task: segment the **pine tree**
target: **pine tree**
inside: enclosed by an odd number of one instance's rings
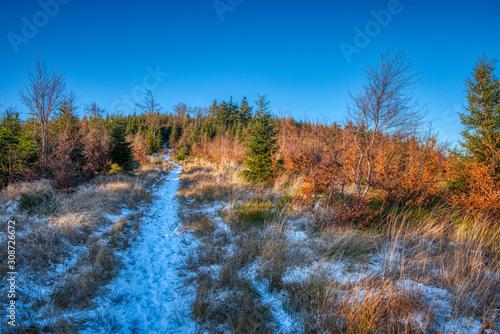
[[[213,125],[214,121],[213,119],[204,119],[201,125],[201,132],[209,139],[213,139],[216,135],[216,131]]]
[[[229,108],[229,122],[233,127],[238,123],[239,113],[239,108],[237,103],[233,103],[233,101],[232,96],[231,96],[228,108]]]
[[[145,95],[141,103],[136,103],[136,107],[144,116],[146,120],[147,124],[147,137],[149,145],[148,154],[156,153],[160,149],[162,145],[160,131],[160,113],[162,109],[159,103],[155,100],[151,90],[146,90]]]
[[[67,135],[73,135],[77,133],[79,129],[79,120],[76,114],[76,97],[72,91],[70,94],[64,94],[62,98],[61,102],[55,112],[54,122],[54,130],[58,133],[64,133]]]
[[[138,131],[138,124],[137,126],[138,120],[137,122],[138,117],[136,114],[135,110],[133,114],[133,115],[127,117],[126,126],[126,133],[127,135],[132,134],[136,134]]]
[[[274,137],[277,132],[271,118],[269,111],[269,103],[266,99],[266,95],[262,95],[257,102],[258,109],[252,121],[250,132],[250,137],[247,145],[248,149],[246,153],[248,158],[244,161],[248,168],[242,175],[247,180],[254,183],[269,183],[273,177],[273,163],[272,156],[275,151],[276,141]]]
[[[466,141],[460,143],[465,150],[466,156],[476,159],[485,164],[491,168],[492,173],[497,174],[500,172],[500,83],[494,73],[497,60],[488,60],[485,55],[477,61],[472,73],[472,78],[467,78],[465,84],[467,95],[467,104],[464,109],[469,113],[459,113],[464,128],[462,135]]]
[[[55,137],[53,141],[55,143],[51,151],[50,160],[50,168],[54,185],[61,188],[68,188],[74,185],[77,175],[81,175],[82,170],[85,162],[83,136],[80,130],[80,122],[76,114],[76,97],[72,91],[70,94],[65,94],[62,99],[55,116],[53,127]]]
[[[30,168],[35,168],[38,166],[38,162],[40,153],[40,149],[37,144],[40,140],[39,135],[36,130],[38,124],[33,118],[24,122],[22,126],[22,133],[19,139],[19,150],[21,158],[23,161],[23,165],[27,166]]]
[[[219,104],[218,106],[217,100],[214,100],[212,105],[209,109],[209,115],[211,118],[216,119],[219,108]]]
[[[249,106],[246,97],[244,97],[241,103],[239,110],[238,118],[238,122],[239,122],[246,125],[251,119],[252,117],[252,107]]]
[[[19,113],[13,108],[7,108],[0,119],[0,175],[3,181],[7,181],[9,177],[13,175],[18,168],[21,162],[18,150],[22,131],[21,122],[19,118]]]
[[[179,126],[175,124],[172,127],[169,139],[169,145],[171,145],[173,143],[178,141],[178,140],[181,136],[181,130]]]
[[[224,100],[219,106],[219,108],[216,115],[216,120],[217,124],[222,128],[220,129],[226,129],[230,122],[230,110],[228,105]]]
[[[116,120],[112,126],[110,134],[110,139],[111,147],[110,158],[112,163],[116,164],[126,170],[130,170],[134,162],[131,147],[131,143],[126,141],[125,134],[125,123],[121,120]]]

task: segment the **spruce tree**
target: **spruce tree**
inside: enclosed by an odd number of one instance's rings
[[[76,112],[77,108],[76,103],[76,97],[73,92],[64,95],[53,120],[53,128],[55,137],[53,141],[56,144],[54,148],[59,158],[52,162],[56,165],[50,167],[55,170],[59,169],[60,170],[55,172],[61,172],[61,165],[69,166],[70,165],[79,170],[84,163],[85,158],[84,153],[84,145],[81,131],[80,130],[81,124]],[[77,171],[72,170],[72,173]]]
[[[216,99],[215,101],[214,99],[212,106],[210,107],[208,112],[210,117],[214,119],[216,119],[219,108],[219,106]]]
[[[229,124],[230,122],[231,126],[235,126],[237,124],[239,116],[239,108],[237,103],[233,103],[233,100],[231,95],[229,106]]]
[[[205,119],[202,121],[201,128],[201,133],[205,135],[208,139],[213,139],[216,135],[216,131],[213,125],[214,121],[213,119]]]
[[[146,154],[151,155],[158,152],[162,147],[163,143],[162,137],[158,131],[159,134],[155,137],[152,132],[153,131],[149,131],[146,140],[148,144],[148,147],[146,151]]]
[[[488,60],[484,54],[476,63],[476,65],[472,72],[472,77],[466,79],[465,84],[467,95],[467,104],[464,109],[469,113],[460,113],[460,118],[464,128],[462,135],[466,141],[460,143],[464,149],[467,157],[476,159],[484,163],[491,168],[493,174],[500,173],[500,83],[494,73],[497,60]]]
[[[157,152],[161,147],[163,143],[158,143],[160,137],[160,113],[162,109],[161,105],[155,100],[151,90],[146,90],[145,95],[141,103],[136,103],[136,107],[138,111],[142,112],[142,114],[145,118],[147,126],[148,139],[149,145],[149,154]]]
[[[248,149],[246,153],[247,157],[244,164],[249,168],[243,172],[243,177],[247,180],[253,183],[265,184],[270,182],[273,177],[273,163],[272,156],[275,151],[276,141],[274,137],[277,132],[271,118],[269,111],[269,103],[266,99],[266,95],[262,95],[256,103],[258,108],[252,121],[250,132],[249,140],[247,144]]]
[[[63,95],[62,100],[60,104],[55,112],[54,125],[54,129],[58,134],[63,133],[67,135],[73,135],[79,132],[79,120],[76,114],[76,97],[72,91],[69,95],[67,94]]]
[[[127,117],[126,126],[126,134],[136,134],[138,130],[137,122],[138,116],[137,117],[135,110],[133,114],[133,115]]]
[[[21,124],[19,117],[19,113],[13,108],[9,108],[3,112],[3,114],[0,120],[0,175],[3,181],[7,181],[8,177],[13,175],[16,170],[19,166],[20,158],[18,151],[22,131]]]
[[[241,105],[239,109],[238,120],[241,123],[246,125],[251,119],[252,117],[252,107],[249,106],[248,102],[246,97],[244,97],[241,103]]]
[[[121,120],[116,120],[113,124],[111,128],[110,137],[111,150],[110,154],[110,158],[112,163],[116,164],[126,170],[130,170],[134,162],[131,147],[131,143],[126,141],[125,134],[125,123]]]
[[[218,113],[217,111],[216,117],[216,121],[219,126],[223,129],[226,129],[230,121],[230,109],[228,105],[224,100],[219,106]]]
[[[169,145],[170,145],[178,140],[181,136],[181,128],[176,124],[175,123],[172,127],[169,139]]]

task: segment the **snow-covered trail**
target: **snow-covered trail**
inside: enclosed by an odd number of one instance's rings
[[[195,325],[190,319],[188,315],[190,303],[189,295],[181,293],[182,288],[176,268],[185,258],[188,253],[194,246],[192,236],[187,233],[179,233],[181,223],[177,215],[178,201],[175,196],[179,186],[179,181],[178,177],[181,171],[181,167],[177,165],[155,191],[155,197],[144,218],[138,239],[131,248],[124,261],[125,266],[120,273],[111,283],[106,286],[108,290],[106,294],[95,299],[98,307],[93,311],[96,317],[104,319],[80,333],[190,333],[194,331]],[[103,326],[102,322],[106,323],[109,318],[109,324]]]

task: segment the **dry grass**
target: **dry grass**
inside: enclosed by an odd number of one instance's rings
[[[181,189],[178,194],[195,200],[198,204],[219,201],[236,200],[241,197],[243,193],[247,192],[248,187],[239,177],[240,170],[233,167],[224,167],[202,166],[194,164],[185,164],[183,168],[183,172],[180,177],[181,181]]]
[[[136,210],[144,203],[150,202],[152,196],[147,189],[160,175],[172,169],[170,163],[162,162],[162,164],[142,166],[132,175],[102,175],[95,178],[72,193],[56,193],[48,180],[10,185],[1,192],[2,203],[20,203],[16,206],[11,205],[10,214],[16,220],[18,247],[17,265],[25,275],[35,278],[44,289],[40,296],[34,297],[30,295],[23,296],[23,300],[38,319],[19,319],[19,332],[77,333],[81,326],[70,316],[66,318],[65,314],[75,308],[88,307],[95,296],[101,292],[103,286],[113,278],[120,266],[116,251],[127,248],[137,235],[142,215],[139,211],[113,223],[108,216],[121,214],[123,209]],[[65,273],[54,272],[57,264],[77,262]],[[6,272],[3,265],[0,272],[3,278]],[[23,209],[23,201],[27,199],[27,209]],[[46,210],[47,204],[54,205],[50,210]],[[42,324],[39,317],[43,318]]]
[[[358,282],[351,284],[341,284],[332,279],[329,272],[322,268],[318,267],[305,279],[299,279],[286,282],[282,285],[286,298],[285,306],[289,312],[296,314],[305,333],[418,333],[427,332],[427,327],[431,322],[431,310],[423,303],[423,299],[419,291],[406,289],[389,280],[379,280],[367,282]],[[421,318],[419,324],[411,322],[417,313]]]
[[[9,326],[5,323],[0,324],[0,329],[2,329],[2,333],[7,334],[47,333],[68,334],[75,334],[79,333],[79,328],[78,323],[69,317],[65,316],[62,316],[54,319],[50,319],[42,326],[38,324],[30,318],[24,319],[25,318],[16,319],[16,327]]]
[[[45,179],[33,182],[21,182],[10,184],[5,188],[1,192],[1,199],[3,203],[7,203],[8,201],[15,200],[23,193],[44,192],[49,192],[53,193],[54,190],[50,181]]]
[[[201,274],[197,276],[196,285],[197,283],[196,297],[192,307],[192,314],[199,323],[201,328],[212,333],[226,333],[228,330],[234,333],[272,333],[272,315],[268,308],[261,302],[259,293],[253,287],[251,283],[246,279],[237,275],[232,275],[230,281],[223,281],[209,274]]]
[[[146,179],[151,182],[157,179],[162,173],[166,173],[170,171],[176,167],[169,161],[160,160],[156,160],[149,164],[143,164],[133,171],[133,175],[142,179]]]
[[[18,264],[28,270],[38,270],[42,269],[47,270],[54,264],[63,263],[72,251],[72,246],[82,246],[86,244],[91,234],[106,224],[109,224],[109,220],[100,214],[96,213],[91,213],[87,214],[69,214],[59,217],[50,219],[46,221],[38,221],[32,222],[29,228],[25,232],[18,236],[19,243],[23,246],[19,250]]]
[[[20,212],[16,216],[20,230],[25,230],[18,238],[23,246],[19,258],[19,265],[26,265],[30,268],[37,269],[43,268],[48,269],[51,265],[63,262],[66,257],[70,255],[71,246],[84,246],[88,241],[90,235],[110,223],[109,219],[102,214],[119,214],[124,206],[131,210],[136,209],[140,203],[150,200],[150,196],[146,191],[146,182],[135,177],[120,175],[118,176],[105,176],[93,181],[92,184],[79,189],[75,194],[58,194],[57,205],[57,212],[47,219],[31,221]],[[42,191],[49,192],[53,191],[48,181],[34,182],[32,187],[25,183],[14,185],[3,192],[5,198],[15,199],[32,191],[36,193]]]
[[[96,212],[89,212],[87,213],[68,213],[57,218],[53,218],[49,224],[58,230],[58,234],[72,245],[84,245],[87,241],[90,235],[102,227],[110,223],[109,219],[103,216],[102,213]]]
[[[444,321],[464,319],[475,319],[483,324],[483,329],[492,328],[498,331],[498,311],[500,307],[500,277],[498,273],[498,266],[494,260],[498,251],[499,231],[491,221],[464,218],[441,209],[437,209],[426,214],[416,211],[389,214],[378,233],[362,232],[353,228],[337,229],[332,243],[326,248],[361,263],[366,255],[378,255],[379,269],[355,281],[348,281],[341,284],[330,278],[328,273],[317,271],[304,281],[284,283],[283,288],[288,294],[288,301],[301,320],[306,332],[349,333],[440,333]],[[360,266],[359,271],[362,275],[364,269]]]
[[[51,302],[56,306],[62,308],[81,308],[89,305],[91,299],[100,291],[101,287],[111,279],[115,275],[117,267],[119,263],[115,255],[114,249],[101,239],[93,241],[89,246],[88,252],[74,268],[74,272],[67,276],[65,280],[56,286],[51,296]]]
[[[151,195],[146,190],[149,183],[143,179],[125,175],[115,175],[113,176],[102,176],[97,179],[91,184],[81,189],[72,196],[70,200],[62,201],[59,211],[62,213],[70,212],[75,213],[98,212],[107,213],[115,215],[119,214],[124,205],[130,209],[135,210],[141,202],[147,202],[151,200]]]
[[[232,239],[230,233],[217,227],[209,215],[195,213],[198,207],[220,201],[235,200],[244,196],[249,188],[239,178],[239,171],[231,167],[217,168],[212,166],[186,165],[181,176],[181,189],[178,193],[187,200],[182,201],[181,217],[184,223],[184,228],[191,231],[198,237],[199,245],[196,252],[192,254],[184,266],[186,284],[196,284],[196,297],[192,306],[192,315],[197,321],[200,329],[215,333],[271,333],[273,329],[272,322],[272,314],[268,306],[263,303],[260,295],[250,280],[240,273],[258,257],[266,241],[260,229],[248,229],[236,238]],[[190,200],[197,204],[195,209]]]
[[[430,211],[419,209],[394,210],[372,229],[362,229],[349,225],[319,229],[314,219],[307,221],[306,228],[309,233],[307,240],[293,240],[288,235],[289,229],[295,230],[288,215],[299,214],[303,209],[279,204],[280,199],[294,194],[300,185],[300,178],[282,177],[269,191],[253,188],[250,196],[247,186],[236,178],[231,170],[203,165],[188,165],[182,177],[185,228],[191,230],[198,238],[199,246],[184,268],[187,283],[196,285],[196,298],[191,310],[201,329],[216,333],[232,330],[239,333],[246,326],[248,332],[272,332],[277,330],[271,307],[262,301],[262,297],[255,285],[263,283],[271,294],[282,300],[284,308],[299,324],[292,331],[306,333],[432,333],[451,332],[444,328],[444,323],[466,319],[481,323],[483,330],[490,329],[500,332],[500,224],[496,219],[466,218],[445,208],[436,208]],[[223,201],[226,208],[217,215],[192,214],[217,201]],[[221,218],[228,229],[224,229],[213,222]],[[305,268],[297,277],[289,275],[298,268]],[[248,324],[247,318],[256,319]]]
[[[215,232],[213,238],[204,237],[202,244],[189,262],[198,264],[190,268],[195,272],[188,282],[196,284],[196,297],[192,306],[192,315],[197,321],[201,328],[213,333],[225,333],[229,331],[236,333],[272,333],[272,314],[268,306],[263,303],[260,295],[248,278],[240,271],[256,259],[263,245],[263,240],[259,231],[254,231],[241,235],[235,244],[232,252],[224,251],[230,241]]]
[[[231,329],[240,330],[241,326],[248,325],[241,317],[255,317],[256,323],[248,331],[272,333],[276,329],[272,313],[254,286],[255,282],[264,282],[270,293],[281,296],[285,310],[301,325],[296,330],[305,333],[441,333],[446,321],[465,319],[479,321],[485,329],[499,330],[500,288],[500,230],[498,221],[481,218],[465,218],[444,208],[436,208],[429,212],[418,209],[390,212],[374,230],[361,229],[348,225],[319,230],[313,221],[308,222],[309,240],[294,241],[287,237],[288,212],[300,212],[301,208],[287,208],[286,214],[274,215],[280,197],[293,194],[300,183],[297,179],[278,180],[272,190],[266,193],[253,188],[253,197],[245,193],[246,185],[237,180],[229,182],[237,191],[226,189],[224,170],[212,166],[189,166],[183,176],[184,189],[180,193],[204,205],[219,201],[230,203],[228,209],[222,211],[221,216],[231,231],[221,231],[208,215],[201,215],[196,219],[184,219],[186,226],[199,238],[200,246],[186,267],[187,282],[196,286],[196,299],[193,305],[193,315],[203,329],[216,333]],[[288,273],[295,268],[309,266],[310,271],[291,279]],[[193,209],[187,199],[184,203],[186,212]],[[339,282],[337,270],[346,270]]]
[[[186,199],[182,201],[181,217],[187,230],[191,230],[198,239],[199,245],[183,267],[186,284],[196,286],[196,297],[192,307],[192,314],[201,329],[213,333],[225,333],[229,331],[236,333],[272,333],[277,330],[271,306],[263,302],[261,292],[254,284],[254,280],[247,275],[251,272],[259,281],[266,282],[270,292],[281,289],[282,278],[287,268],[305,257],[300,248],[290,245],[281,224],[290,203],[282,200],[275,193],[249,186],[240,180],[237,168],[220,168],[204,165],[187,165],[181,177],[182,181],[180,193]],[[228,224],[230,231],[214,223],[211,215],[199,214],[204,208],[212,206],[219,201],[224,202],[223,218],[222,224]],[[251,189],[254,195],[249,194]]]
[[[12,202],[17,201],[18,205],[17,206],[18,210],[28,215],[49,216],[56,210],[57,204],[57,198],[56,193],[49,180],[43,179],[35,182],[21,182],[9,185],[1,191],[0,196],[3,204],[12,201]]]
[[[389,215],[387,225],[387,232],[393,241],[399,243],[402,249],[407,249],[407,253],[398,252],[399,262],[398,268],[402,275],[411,279],[429,283],[449,291],[454,297],[452,304],[452,313],[458,317],[472,317],[489,321],[500,308],[500,277],[498,260],[500,240],[500,228],[490,220],[479,218],[471,219],[440,210],[436,210],[417,220],[408,213]]]
[[[257,279],[264,280],[267,284],[267,288],[269,292],[279,292],[283,287],[283,279],[288,269],[310,261],[310,255],[307,246],[290,241],[286,234],[282,224],[273,223],[263,232],[263,243],[259,253],[259,259],[257,271]]]
[[[277,177],[274,183],[273,187],[271,189],[271,193],[276,196],[289,196],[294,197],[300,194],[301,188],[304,186],[303,177],[302,175],[294,175],[282,174]]]
[[[337,259],[348,259],[357,263],[365,263],[377,252],[378,246],[378,239],[377,235],[368,233],[350,228],[340,227],[336,228],[332,228],[322,233],[323,241],[324,255],[327,257]]]
[[[143,213],[139,212],[134,214],[131,214],[126,217],[116,221],[113,225],[111,229],[102,236],[105,238],[109,238],[109,241],[111,248],[123,250],[130,246],[137,236],[137,232],[140,228],[140,224]]]
[[[187,274],[187,284],[196,284],[196,296],[192,308],[192,314],[201,328],[212,333],[225,333],[229,331],[236,333],[272,333],[272,316],[268,307],[262,303],[259,293],[248,279],[238,272],[257,257],[262,246],[262,240],[259,233],[246,235],[240,239],[233,252],[227,252],[228,236],[219,231],[205,236],[201,239],[201,243],[197,250],[186,263],[184,270],[192,272]]]
[[[430,309],[423,303],[420,294],[415,291],[407,291],[398,287],[387,281],[382,287],[365,290],[357,289],[350,294],[349,298],[342,298],[337,302],[332,309],[333,319],[324,318],[320,326],[327,329],[331,332],[344,333],[417,333],[428,332],[432,314]],[[412,321],[416,314],[420,314],[420,320],[417,324]]]

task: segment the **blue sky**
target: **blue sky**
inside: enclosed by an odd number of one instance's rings
[[[287,112],[295,117],[342,122],[345,116],[349,88],[355,92],[359,91],[363,78],[362,64],[377,64],[382,51],[390,46],[392,50],[403,49],[413,60],[414,70],[420,72],[420,80],[415,92],[420,101],[427,104],[434,127],[444,140],[454,142],[460,138],[460,122],[457,114],[465,101],[463,82],[484,50],[489,58],[500,58],[499,22],[498,17],[500,6],[495,0],[461,1],[391,0],[339,1],[187,0],[101,1],[77,0],[3,1],[0,13],[0,104],[18,106],[18,110],[25,114],[26,109],[19,100],[18,93],[27,78],[26,64],[31,64],[38,53],[40,58],[66,74],[67,87],[74,90],[82,104],[95,101],[109,112],[116,108],[128,113],[141,88],[150,87],[166,111],[180,101],[190,105],[210,105],[213,99],[226,100],[231,96],[238,101],[245,96],[254,101],[258,94],[267,94],[274,113]],[[340,48],[341,42],[356,47],[356,27],[368,36],[348,60]],[[378,24],[372,13],[390,13],[390,18],[380,15],[386,21]]]

